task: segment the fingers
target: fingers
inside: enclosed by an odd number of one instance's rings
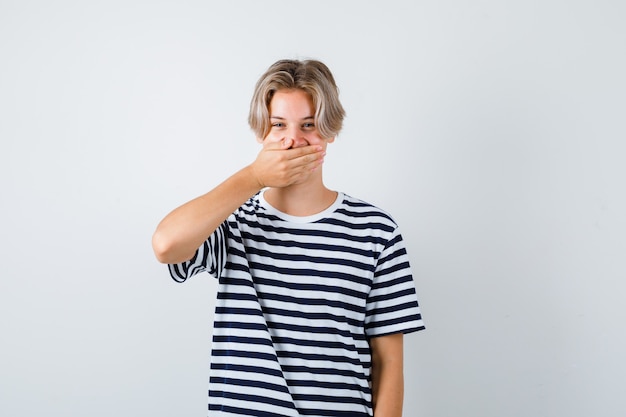
[[[325,155],[324,148],[319,145],[314,145],[292,148],[292,143],[288,140],[277,142],[265,143],[263,149],[259,154],[254,164],[254,170],[258,182],[264,186],[279,187],[284,187],[301,181],[305,179],[322,164]],[[285,146],[289,146],[286,150]]]
[[[266,141],[263,145],[263,151],[285,151],[285,153],[280,155],[286,160],[290,160],[299,158],[304,156],[313,154],[318,153],[323,151],[323,147],[320,145],[311,145],[303,146],[295,148],[292,147],[294,142],[292,139],[284,139],[277,142],[272,142]]]
[[[293,148],[286,150],[287,158],[292,160],[301,158],[311,156],[313,160],[317,159],[326,154],[323,151],[323,147],[318,145],[311,145],[305,147]]]

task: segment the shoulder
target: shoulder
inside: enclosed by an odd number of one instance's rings
[[[260,201],[260,192],[252,196],[246,201],[233,213],[237,218],[242,217],[255,216],[262,208]]]
[[[387,225],[397,229],[397,223],[387,211],[375,205],[358,198],[353,197],[349,194],[343,193],[343,203],[340,210],[346,215],[356,219],[362,219],[368,221],[376,220]]]

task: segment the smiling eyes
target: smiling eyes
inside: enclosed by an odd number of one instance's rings
[[[314,123],[310,122],[306,122],[301,125],[302,130],[310,131],[315,129],[315,127]],[[279,129],[285,128],[286,124],[282,122],[276,122],[272,124],[272,128]]]

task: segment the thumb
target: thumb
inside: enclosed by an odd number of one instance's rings
[[[294,142],[293,139],[289,138],[282,140],[282,148],[284,149],[288,149],[292,147]]]

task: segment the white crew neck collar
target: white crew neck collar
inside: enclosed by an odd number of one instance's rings
[[[267,213],[275,215],[286,221],[294,223],[310,223],[315,222],[327,217],[332,213],[342,204],[345,195],[341,192],[337,192],[337,196],[334,202],[329,207],[318,213],[306,216],[296,216],[290,215],[279,210],[274,207],[264,198],[264,193],[268,190],[266,189],[259,193],[258,197],[260,205],[265,208]]]

